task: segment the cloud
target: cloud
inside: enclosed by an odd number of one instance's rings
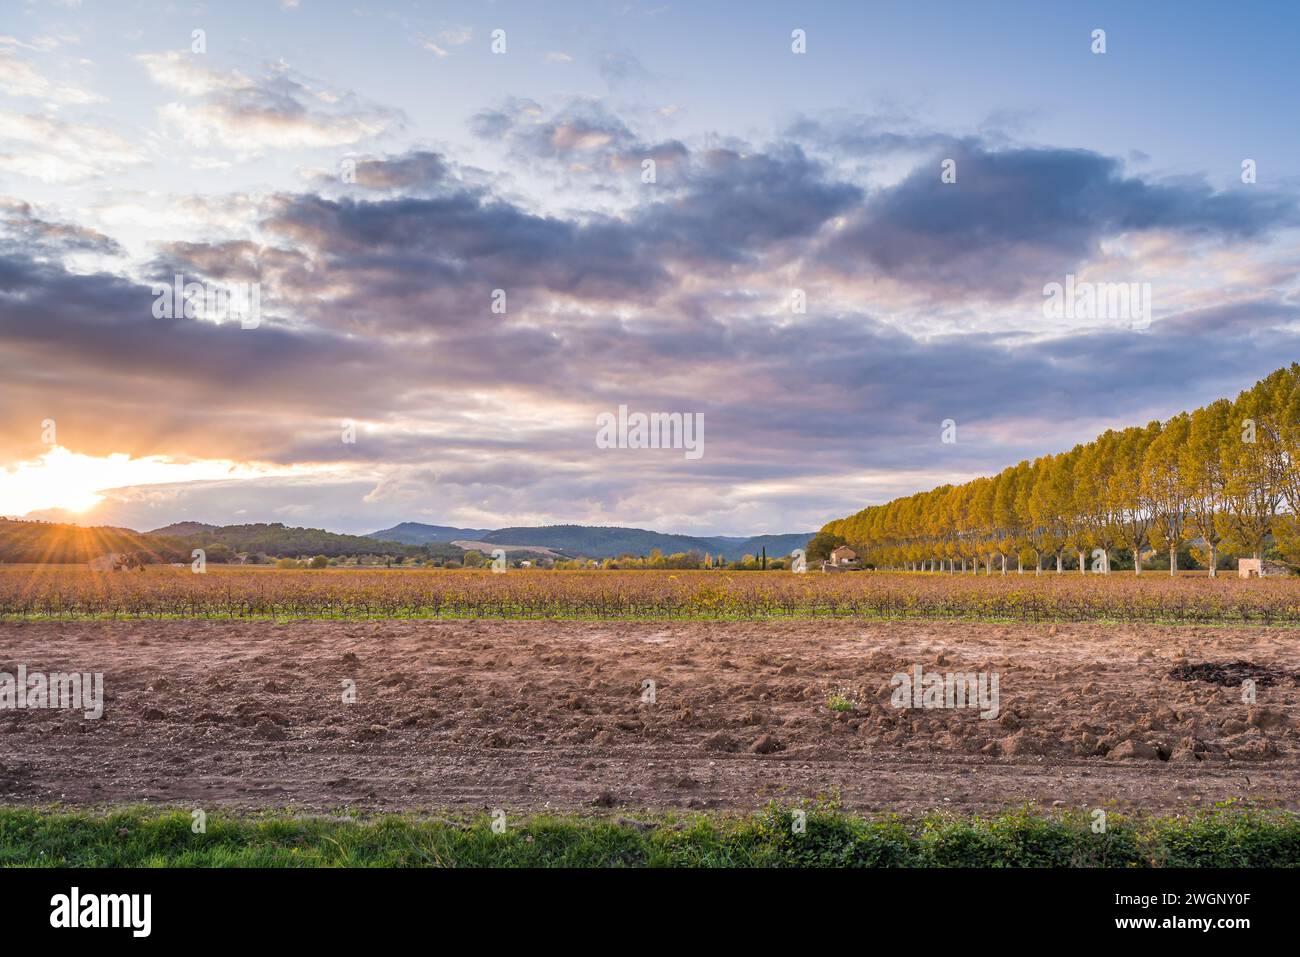
[[[417,34],[414,38],[415,43],[423,49],[442,59],[452,55],[450,48],[464,45],[473,39],[474,31],[471,26],[463,25],[457,25],[441,30],[432,38],[422,34]]]
[[[396,157],[381,159],[362,159],[355,163],[355,178],[358,185],[373,189],[398,189],[411,188],[430,189],[446,182],[450,174],[450,168],[443,155],[430,151],[415,151]]]
[[[0,110],[0,169],[52,183],[76,182],[109,175],[148,162],[147,154],[137,144],[108,129],[88,123],[76,123],[38,114],[24,114]],[[18,152],[10,152],[16,144]]]
[[[321,148],[352,145],[400,128],[403,119],[398,111],[360,100],[355,94],[322,86],[281,63],[272,64],[256,77],[237,70],[218,70],[207,65],[200,56],[174,52],[137,55],[135,59],[144,66],[155,83],[199,102],[169,102],[159,109],[163,122],[195,147],[219,146],[244,155],[275,149]]]
[[[356,183],[320,176],[298,190],[230,195],[201,216],[236,208],[248,228],[213,239],[205,229],[160,236],[154,257],[130,275],[71,268],[76,253],[120,254],[111,236],[12,199],[0,204],[0,405],[0,457],[33,458],[41,419],[56,417],[62,442],[90,455],[119,451],[328,469],[310,476],[120,492],[98,513],[137,527],[147,519],[290,520],[368,531],[404,518],[467,525],[570,521],[718,531],[803,529],[905,491],[995,470],[1021,458],[1067,448],[1105,428],[1167,415],[1239,389],[1298,352],[1300,317],[1290,295],[1294,256],[1273,237],[1295,221],[1289,195],[1129,175],[1116,160],[1088,151],[992,146],[977,139],[912,140],[910,131],[881,143],[916,166],[890,182],[858,181],[847,172],[862,129],[849,136],[695,149],[675,143],[657,184],[633,182],[616,214],[582,207],[540,211],[433,149],[355,158]],[[993,326],[918,330],[920,320],[961,318],[970,292],[1003,306],[1067,268],[1107,271],[1116,262],[1176,274],[1205,246],[1200,268],[1235,276],[1232,294],[1183,282],[1186,300],[1168,303],[1148,332],[1022,328],[995,311]],[[552,109],[521,99],[478,114],[476,128],[504,136],[521,165],[587,163],[593,183],[618,182],[619,162],[661,145],[602,104],[577,100]],[[595,416],[624,404],[635,410],[704,413],[707,439],[703,460],[596,448]],[[180,272],[196,280],[261,282],[263,326],[151,318],[151,284]],[[242,80],[177,72],[171,81],[214,97],[243,90]],[[940,184],[938,162],[952,148],[958,184]],[[939,442],[943,419],[958,420],[958,445]],[[794,286],[810,291],[806,313],[787,306]],[[358,423],[358,442],[341,442],[342,421]],[[506,313],[491,311],[493,289],[506,291]]]
[[[103,97],[78,85],[69,83],[54,83],[49,80],[27,61],[4,49],[0,49],[0,90],[12,96],[34,98],[62,105],[82,105],[103,102]]]
[[[189,54],[176,51],[168,51],[163,53],[139,54],[133,58],[144,67],[154,83],[187,96],[198,97],[220,92],[234,92],[253,88],[256,81],[235,69],[223,71],[212,68],[207,61],[207,54]]]
[[[30,204],[10,197],[0,196],[0,227],[11,241],[16,241],[32,255],[59,259],[75,253],[92,252],[104,255],[118,255],[122,253],[120,245],[113,239],[95,229],[70,223],[52,221],[39,217]]]
[[[1216,191],[1201,181],[1157,182],[1123,174],[1119,161],[1087,150],[1039,149],[990,150],[970,145],[920,164],[895,187],[877,190],[825,247],[824,260],[846,275],[860,272],[864,265],[894,279],[929,287],[937,297],[978,294],[1009,298],[1059,278],[1100,254],[1102,241],[1132,233],[1167,231],[1192,239],[1213,239],[1226,242],[1250,240],[1299,223],[1295,198],[1251,187],[1235,191]],[[956,183],[943,183],[940,177],[940,159],[955,161]]]
[[[699,263],[728,263],[757,262],[770,255],[778,245],[788,247],[776,257],[782,261],[807,250],[793,250],[790,245],[811,240],[832,220],[851,211],[863,198],[859,186],[830,179],[824,167],[804,154],[798,146],[786,144],[762,152],[744,153],[726,149],[711,150],[688,170],[681,194],[649,206],[637,219],[639,228],[646,231],[666,256]]]

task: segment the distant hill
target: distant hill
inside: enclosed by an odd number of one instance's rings
[[[724,536],[706,537],[669,534],[636,528],[570,525],[509,527],[492,530],[472,530],[408,522],[374,533],[371,537],[398,541],[427,542],[465,540],[491,544],[545,548],[571,556],[580,555],[591,558],[615,558],[625,554],[637,556],[648,555],[655,548],[666,554],[694,551],[722,556],[731,562],[747,554],[758,555],[764,546],[769,557],[787,556],[793,549],[803,547],[815,532],[745,537]]]
[[[448,543],[406,544],[387,539],[334,533],[319,529],[286,526],[282,523],[263,523],[221,526],[195,522],[182,522],[152,530],[148,535],[178,539],[194,547],[224,545],[233,553],[244,552],[279,557],[296,557],[322,555],[336,557],[381,553],[411,557],[439,555],[445,557],[459,556],[462,550]]]
[[[190,561],[190,548],[184,541],[168,536],[145,535],[128,529],[103,526],[87,527],[67,524],[0,519],[0,563],[21,563],[81,564],[109,553],[144,553],[149,561],[160,562]]]
[[[452,543],[464,551],[477,551],[488,556],[497,549],[503,551],[512,561],[518,559],[564,559],[566,555],[558,551],[541,546],[531,545],[520,545],[512,543],[479,541],[459,539]]]
[[[804,545],[814,533],[733,537],[703,537],[667,534],[636,528],[570,525],[473,529],[405,522],[365,537],[271,523],[220,526],[201,522],[179,522],[143,533],[128,529],[0,519],[0,563],[83,563],[109,552],[142,552],[157,562],[189,562],[191,548],[208,548],[210,561],[222,561],[238,553],[261,554],[273,557],[346,556],[385,554],[394,556],[459,558],[465,550],[452,542],[488,552],[494,546],[506,547],[513,557],[544,556],[583,556],[596,559],[647,555],[656,548],[667,554],[696,551],[735,561],[747,554],[758,555],[765,545],[769,558],[781,557]]]
[[[761,549],[765,547],[768,556],[788,556],[795,548],[804,548],[816,532],[760,535],[747,538],[719,537],[710,540],[719,543],[719,549],[729,558],[732,547],[738,551],[735,557],[741,557],[745,554],[759,555]]]
[[[475,529],[433,525],[411,522],[404,522],[390,528],[372,533],[365,537],[406,544],[419,545],[434,542],[452,542],[459,539],[477,540],[492,530],[488,529]]]
[[[211,533],[220,528],[219,526],[198,522],[181,522],[172,524],[144,533],[150,535],[158,535],[188,539],[197,536],[203,536]]]

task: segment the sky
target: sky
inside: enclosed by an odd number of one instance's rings
[[[0,514],[152,529],[175,521],[274,522],[366,533],[406,520],[469,527],[570,523],[636,526],[696,535],[800,532],[896,496],[969,478],[1230,395],[1300,356],[1296,308],[1300,229],[1300,80],[1293,49],[1300,13],[1295,4],[925,3],[184,3],[9,0],[0,14]],[[600,441],[598,423],[621,408],[702,422],[699,454]],[[1114,289],[1123,283],[1141,308],[1045,310],[1049,288]],[[164,302],[177,277],[209,298],[187,314]],[[213,291],[247,293],[246,309],[225,309]]]

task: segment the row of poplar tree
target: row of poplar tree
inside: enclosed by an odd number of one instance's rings
[[[1175,573],[1178,549],[1187,549],[1213,575],[1222,558],[1235,555],[1261,557],[1270,549],[1290,561],[1300,561],[1300,365],[1295,363],[1270,375],[1232,401],[1224,398],[1194,411],[1139,427],[1109,431],[1064,453],[1021,462],[997,474],[900,498],[828,524],[822,531],[843,537],[868,565],[939,571],[1042,571],[1045,565],[1061,572],[1066,555],[1077,555],[1079,569],[1109,572],[1114,550],[1123,548],[1134,555],[1135,572],[1142,572],[1142,555],[1152,550],[1169,553],[1170,573]]]

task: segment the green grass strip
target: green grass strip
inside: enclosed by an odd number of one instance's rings
[[[205,833],[193,832],[190,812],[132,808],[102,812],[0,807],[0,866],[225,867],[1280,867],[1300,866],[1300,816],[1292,812],[1243,809],[1229,804],[1190,816],[1132,817],[1110,811],[1104,832],[1094,832],[1092,816],[1083,812],[1042,813],[1029,808],[993,816],[862,817],[820,804],[796,808],[773,805],[753,814],[671,814],[639,817],[547,815],[508,818],[499,834],[490,816],[349,815],[308,817],[277,813],[209,813]]]

